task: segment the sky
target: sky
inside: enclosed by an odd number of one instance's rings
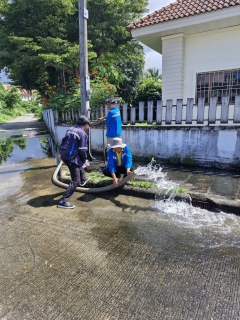
[[[160,73],[162,73],[162,55],[158,53],[150,48],[144,45],[145,59],[145,70],[150,68],[154,68],[159,69]],[[172,2],[175,2],[175,0],[169,1],[171,0],[148,0],[149,4],[148,7],[149,11],[148,15],[149,14],[161,8],[166,6]]]
[[[145,70],[151,68],[155,68],[159,69],[160,73],[162,72],[162,57],[160,54],[146,46],[144,46],[145,58]],[[148,0],[149,4],[148,6],[149,12],[149,14],[165,6],[166,6],[172,2],[176,1],[175,0],[169,1],[171,0]],[[0,82],[4,82],[3,83],[7,81],[7,78],[4,73],[0,73]]]

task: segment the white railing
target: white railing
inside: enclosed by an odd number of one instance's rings
[[[218,105],[217,97],[210,97],[210,105],[205,105],[205,98],[199,98],[197,104],[194,104],[194,98],[188,98],[186,104],[183,104],[183,99],[177,99],[176,105],[173,104],[173,100],[167,100],[164,106],[162,100],[155,101],[148,101],[147,103],[140,101],[138,107],[132,107],[125,103],[119,108],[122,116],[122,122],[124,125],[129,124],[135,125],[137,123],[146,123],[150,125],[175,126],[211,126],[222,125],[226,126],[231,125],[240,125],[240,96],[235,96],[235,105],[229,104],[229,96],[222,97],[222,103]],[[55,123],[68,123],[77,121],[80,114],[80,109],[76,110],[72,109],[71,111],[63,112],[58,112],[57,110],[53,110],[54,119]],[[100,105],[92,109],[91,114],[91,119],[95,120],[106,115],[108,110],[106,106]]]

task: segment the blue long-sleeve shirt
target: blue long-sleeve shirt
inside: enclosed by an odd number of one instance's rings
[[[104,169],[108,168],[110,172],[114,172],[115,174],[118,164],[118,160],[116,152],[114,152],[112,148],[108,150],[107,155],[107,165]],[[132,169],[132,155],[129,147],[128,146],[124,146],[126,147],[122,148],[121,156],[122,166],[125,166],[123,167]]]
[[[113,108],[109,110],[106,118],[104,122],[108,127],[107,129],[106,136],[109,138],[119,137],[121,136],[121,132],[122,126],[120,110],[116,107],[118,106],[114,106]]]

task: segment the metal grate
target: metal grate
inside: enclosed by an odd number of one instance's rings
[[[214,207],[213,203],[208,202],[206,201],[196,200],[192,200],[192,206],[197,207],[201,207],[199,208],[205,209],[211,211],[215,208]]]
[[[226,70],[210,72],[200,73],[197,74],[196,85],[196,101],[201,97],[205,97],[205,103],[209,103],[211,97],[218,97],[218,103],[221,103],[222,96],[230,96],[230,103],[235,103],[235,96],[240,94],[240,69],[235,69],[233,70]]]

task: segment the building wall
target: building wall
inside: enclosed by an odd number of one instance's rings
[[[162,95],[163,102],[165,105],[167,99],[173,99],[173,103],[175,104],[177,99],[184,99],[185,104],[188,98],[195,98],[196,80],[196,74],[202,72],[216,71],[240,68],[240,61],[239,57],[240,47],[240,26],[233,26],[235,27],[224,28],[206,32],[192,34],[190,35],[181,33],[170,36],[162,37],[162,52],[163,56],[162,75],[163,80]]]
[[[196,80],[196,73],[205,72],[240,68],[240,61],[239,57],[240,49],[240,26],[235,27],[225,28],[203,33],[188,35],[185,36],[185,55],[184,78],[184,85],[183,98],[185,103],[187,98],[195,98]]]
[[[184,34],[180,33],[175,35],[170,36],[162,37],[162,99],[165,106],[165,104],[167,99],[173,99],[175,104],[176,99],[183,99],[184,79],[185,57],[185,38]]]

